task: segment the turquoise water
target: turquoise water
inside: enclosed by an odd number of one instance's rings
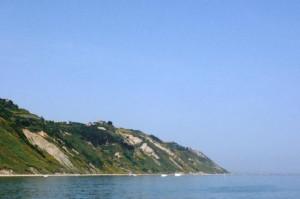
[[[300,176],[193,176],[169,177],[163,178],[159,176],[151,176],[129,177],[124,176],[122,177],[50,177],[46,178],[38,177],[30,177],[0,178],[0,199],[43,199],[78,198],[82,199],[87,198],[112,199],[300,199]]]

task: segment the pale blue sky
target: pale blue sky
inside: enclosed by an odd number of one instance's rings
[[[140,129],[169,141],[173,140],[181,144],[199,149],[226,168],[234,172],[300,172],[300,11],[300,1],[252,0],[245,1],[197,0],[177,1],[173,0],[129,1],[24,1],[0,0],[0,97],[13,99],[18,104],[48,119],[59,120],[68,120],[84,122],[102,119],[111,120],[118,126]]]

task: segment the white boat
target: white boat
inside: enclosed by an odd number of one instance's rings
[[[175,173],[174,176],[177,177],[182,176],[182,174],[180,173]]]
[[[47,175],[43,175],[44,178],[47,178],[49,176]]]
[[[130,173],[127,175],[136,177],[138,175],[130,172]]]
[[[167,174],[161,174],[161,177],[167,177]]]

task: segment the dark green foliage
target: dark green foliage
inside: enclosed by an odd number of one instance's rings
[[[162,142],[160,139],[153,135],[149,135],[149,137],[156,141],[160,143]]]
[[[183,147],[175,143],[165,143],[153,135],[147,135],[142,132],[137,130],[121,129],[116,128],[111,121],[106,122],[102,121],[86,124],[75,122],[58,122],[46,120],[42,117],[37,116],[24,109],[21,109],[10,100],[0,99],[0,169],[12,170],[16,173],[30,173],[34,172],[43,173],[53,173],[57,172],[72,173],[127,173],[131,172],[142,173],[155,173],[164,172],[168,173],[177,172],[195,172],[222,173],[227,171],[221,168],[217,168],[213,161],[204,156],[199,156],[189,148]],[[69,167],[62,164],[56,159],[38,146],[34,145],[27,138],[23,132],[24,128],[34,133],[46,133],[47,135],[44,139],[53,144],[68,157],[73,166]],[[127,141],[118,131],[125,131],[129,134],[142,140],[140,144],[133,144]],[[143,142],[147,144],[159,158],[158,159],[142,150],[141,146]],[[174,157],[161,148],[156,146],[154,142],[171,151],[175,155]]]

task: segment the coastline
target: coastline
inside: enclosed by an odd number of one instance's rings
[[[0,174],[0,178],[5,177],[94,177],[103,177],[107,176],[114,177],[128,176],[132,177],[143,176],[160,176],[164,174],[165,173],[160,173],[146,174],[142,173],[144,174]],[[206,176],[217,175],[230,175],[225,173],[223,174],[215,174],[197,173],[179,173],[183,176]],[[167,174],[167,176],[174,176],[174,173],[170,174]]]

